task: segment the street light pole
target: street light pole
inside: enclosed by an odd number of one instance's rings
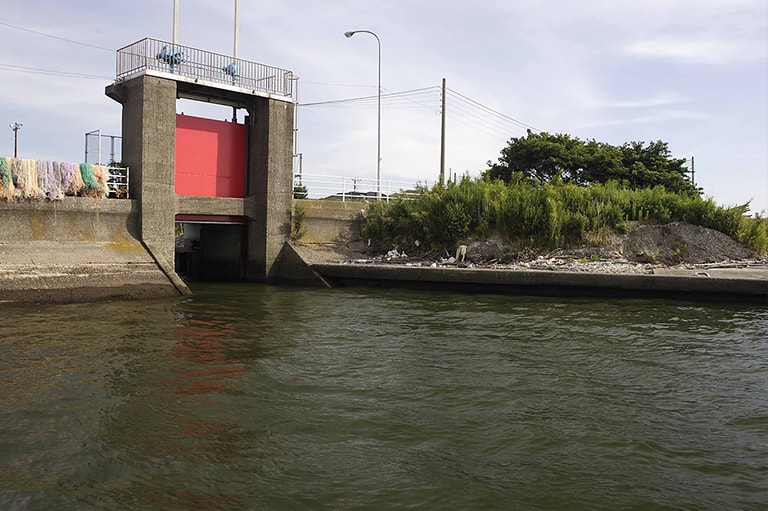
[[[23,125],[22,123],[14,122],[9,125],[10,127],[14,132],[14,158],[18,158],[18,131]]]
[[[374,32],[366,30],[359,30],[355,31],[349,31],[344,34],[347,38],[350,38],[357,33],[366,33],[371,35],[376,38],[378,45],[378,85],[377,90],[378,94],[377,115],[377,167],[377,198],[381,200],[381,173],[380,169],[381,157],[381,43],[379,37]]]

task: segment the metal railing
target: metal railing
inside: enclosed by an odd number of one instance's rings
[[[362,200],[383,200],[388,201],[395,198],[414,198],[421,193],[420,188],[426,184],[402,181],[383,180],[379,183],[374,179],[354,177],[322,175],[301,173],[294,175],[294,198],[301,198],[337,200],[345,201]]]
[[[290,71],[229,56],[150,38],[146,38],[118,50],[116,62],[116,81],[127,79],[148,72],[164,73],[199,82],[205,82],[239,88],[255,93],[259,92],[292,98],[294,74]]]
[[[106,180],[109,191],[109,197],[114,198],[129,198],[129,167],[116,167],[108,166],[107,180]]]

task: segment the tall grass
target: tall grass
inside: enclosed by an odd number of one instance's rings
[[[506,184],[501,181],[475,180],[465,177],[460,182],[426,190],[416,199],[397,199],[388,203],[376,202],[369,206],[363,233],[365,237],[382,246],[393,244],[409,247],[419,241],[434,249],[449,247],[462,239],[495,235],[522,247],[549,248],[583,245],[600,236],[594,236],[606,229],[627,233],[629,222],[665,224],[676,220],[714,229],[729,235],[762,255],[768,253],[768,219],[759,216],[752,218],[745,216],[748,204],[728,208],[719,206],[711,199],[683,196],[665,190],[662,186],[638,190],[630,190],[612,182],[584,187],[556,180],[542,185],[536,185],[520,180]]]

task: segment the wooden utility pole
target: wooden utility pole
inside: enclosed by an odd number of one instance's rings
[[[442,79],[441,122],[441,145],[440,168],[439,182],[442,187],[444,185],[445,175],[445,146],[446,124],[446,78]]]

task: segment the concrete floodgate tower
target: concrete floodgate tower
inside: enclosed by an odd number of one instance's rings
[[[106,95],[122,104],[123,163],[130,168],[129,193],[137,202],[140,239],[160,265],[182,274],[209,280],[269,281],[274,279],[278,255],[290,235],[293,182],[292,168],[294,125],[293,75],[290,71],[167,42],[148,38],[117,50],[116,82],[106,87]],[[177,114],[176,99],[185,99],[227,106],[247,111],[244,123],[221,121]],[[177,240],[177,223],[185,227],[187,239]]]

